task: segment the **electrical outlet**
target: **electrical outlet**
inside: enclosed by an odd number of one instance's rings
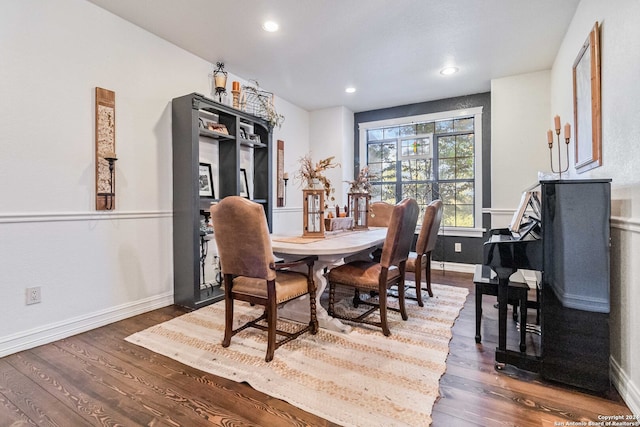
[[[458,242],[454,244],[454,251],[458,253],[460,253],[462,250],[461,244],[462,243]]]
[[[26,303],[27,305],[36,304],[41,302],[41,287],[37,286],[39,287],[31,287],[26,289]]]

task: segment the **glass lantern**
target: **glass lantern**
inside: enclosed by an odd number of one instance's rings
[[[303,237],[324,237],[325,233],[324,212],[324,189],[305,189],[303,192]]]
[[[370,194],[368,193],[356,192],[358,193],[348,193],[348,200],[349,214],[353,219],[353,229],[368,229],[368,217]]]

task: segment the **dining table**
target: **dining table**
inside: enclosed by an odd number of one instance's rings
[[[366,259],[372,250],[382,244],[386,237],[387,227],[369,227],[369,229],[341,231],[331,233],[327,232],[324,237],[303,237],[299,235],[271,235],[273,253],[278,257],[288,261],[299,259],[306,256],[317,256],[313,269],[314,278],[316,285],[316,310],[319,327],[334,331],[348,333],[352,327],[329,315],[320,302],[321,297],[325,290],[328,283],[325,274],[326,270],[344,263],[345,258],[362,257]],[[278,309],[278,317],[305,323],[309,323],[310,317],[308,294],[287,303]]]

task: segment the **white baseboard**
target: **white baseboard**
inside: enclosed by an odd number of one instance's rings
[[[431,269],[433,270],[461,272],[464,273],[469,273],[473,274],[475,270],[475,264],[468,264],[448,262],[436,261],[432,260],[431,265]]]
[[[0,337],[0,357],[46,344],[127,318],[173,304],[173,291],[92,313],[19,333],[4,337]]]
[[[616,360],[610,357],[611,377],[613,384],[629,408],[636,417],[640,417],[640,388],[632,382],[628,375],[624,372]]]

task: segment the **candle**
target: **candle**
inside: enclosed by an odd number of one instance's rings
[[[555,129],[558,134],[561,128],[560,120],[560,116],[558,115],[557,114],[554,118]]]
[[[569,123],[566,123],[564,127],[564,136],[566,140],[570,139],[571,135],[571,127]]]
[[[552,130],[548,130],[547,133],[547,137],[549,148],[551,148],[553,144],[553,134]]]
[[[232,84],[232,90],[236,91],[240,90],[240,83],[237,81],[233,81]]]
[[[283,177],[284,180],[288,180],[289,178],[289,176],[287,172],[284,172]]]

